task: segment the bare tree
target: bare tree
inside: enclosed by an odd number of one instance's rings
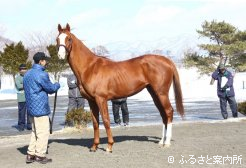
[[[91,49],[94,53],[100,56],[108,57],[109,51],[106,49],[107,48],[101,45],[99,45]]]
[[[5,46],[5,44],[9,44],[14,42],[6,38],[4,38],[4,37],[0,35],[0,51],[3,51],[3,49]]]
[[[47,46],[48,46],[55,43],[56,34],[52,31],[46,34],[39,32],[32,32],[25,37],[24,38],[24,43],[29,50],[29,59],[32,60],[32,57],[36,52],[41,51],[47,53],[45,54],[49,54],[48,49],[47,51]]]
[[[163,53],[164,52],[160,49],[156,49],[152,51],[153,54],[162,55]]]

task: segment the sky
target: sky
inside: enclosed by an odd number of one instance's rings
[[[224,21],[233,25],[241,30],[246,30],[245,18],[246,14],[246,0],[88,0],[0,0],[0,35],[16,42],[20,41],[25,42],[31,34],[49,34],[54,40],[57,35],[57,27],[59,23],[63,26],[69,23],[73,33],[80,39],[92,45],[103,45],[118,42],[130,42],[147,41],[154,42],[160,39],[188,36],[198,36],[196,30],[201,28],[202,23],[206,20],[209,21],[215,20],[220,21]]]

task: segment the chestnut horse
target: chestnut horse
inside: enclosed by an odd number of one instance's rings
[[[78,85],[82,96],[86,98],[92,111],[92,116],[94,132],[94,141],[90,151],[96,151],[99,144],[99,112],[100,112],[104,126],[106,130],[108,141],[107,152],[112,152],[112,147],[114,143],[110,126],[110,119],[108,111],[107,101],[109,100],[131,96],[146,88],[151,95],[155,104],[159,111],[163,122],[163,135],[160,144],[163,144],[169,147],[172,133],[173,108],[172,107],[169,98],[169,91],[172,81],[175,94],[176,109],[183,118],[184,112],[182,94],[178,72],[173,62],[169,59],[163,56],[155,55],[144,55],[124,61],[116,62],[102,56],[98,56],[88,49],[75,35],[71,33],[69,23],[63,29],[59,23],[58,28],[59,34],[57,38],[58,55],[60,59],[65,59],[67,55],[68,62],[78,81]]]

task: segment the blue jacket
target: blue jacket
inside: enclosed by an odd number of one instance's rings
[[[48,115],[50,114],[50,110],[48,98],[48,94],[50,94],[54,93],[60,88],[60,84],[58,83],[53,84],[50,80],[47,72],[45,72],[45,68],[42,66],[38,64],[34,64],[30,70],[25,73],[23,80],[24,87],[25,93],[27,110],[30,115],[36,117]]]
[[[229,70],[224,70],[226,71],[222,74],[218,69],[214,72],[213,71],[212,78],[218,81],[217,84],[217,93],[218,97],[226,97],[226,96],[230,97],[235,96],[235,94],[233,86],[233,77],[231,73],[231,72],[227,71]],[[222,80],[225,80],[225,84],[223,84]]]

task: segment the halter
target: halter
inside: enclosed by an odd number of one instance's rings
[[[57,49],[58,51],[60,47],[64,47],[68,55],[69,55],[72,49],[72,45],[73,39],[72,41],[71,35],[68,40],[69,44],[69,47],[68,47],[65,45],[61,44],[57,45]]]

